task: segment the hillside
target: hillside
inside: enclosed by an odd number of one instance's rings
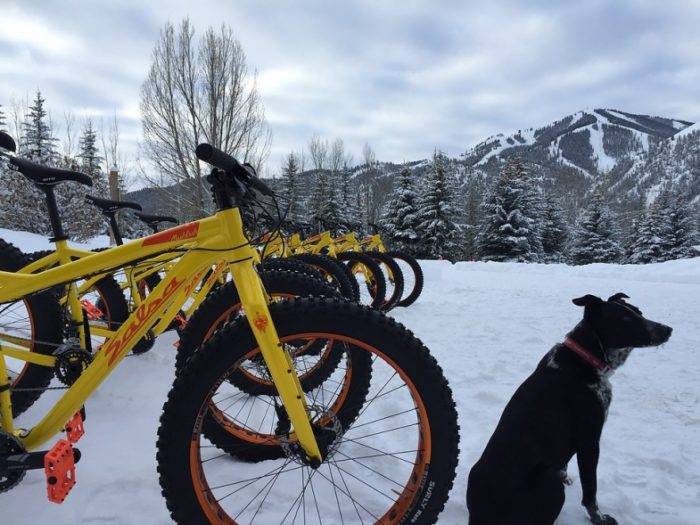
[[[547,189],[565,198],[566,207],[574,211],[583,205],[594,188],[602,185],[609,193],[610,199],[621,211],[638,206],[640,199],[652,200],[662,181],[669,179],[684,186],[691,200],[700,201],[700,125],[684,120],[630,113],[613,109],[582,110],[545,125],[492,136],[469,148],[459,157],[449,159],[452,168],[465,185],[471,177],[481,177],[488,182],[495,176],[508,158],[515,155],[524,159],[531,172],[542,180]],[[380,161],[369,171],[361,164],[350,169],[356,186],[372,182],[374,199],[382,201],[391,189],[393,178],[405,165]],[[174,213],[177,207],[171,204],[165,205],[156,190],[147,188],[127,195],[148,209]],[[429,165],[428,159],[409,161],[405,166],[413,173],[418,184]],[[316,170],[307,170],[300,174],[302,195],[309,195]],[[170,188],[167,192],[174,193],[176,188]]]

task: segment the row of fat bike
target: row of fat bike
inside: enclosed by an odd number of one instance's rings
[[[45,478],[49,501],[62,503],[76,484],[76,467],[81,457],[77,444],[90,427],[86,400],[124,359],[150,350],[157,335],[177,330],[175,378],[164,405],[157,437],[157,467],[163,495],[173,521],[183,524],[217,523],[435,523],[445,504],[454,479],[458,455],[458,423],[451,391],[439,366],[423,343],[384,311],[415,302],[424,284],[419,264],[409,254],[385,251],[380,232],[363,237],[348,224],[324,225],[325,231],[310,233],[306,225],[285,221],[282,202],[248,165],[206,143],[196,147],[197,158],[213,168],[206,178],[214,203],[212,215],[194,222],[163,228],[172,218],[142,214],[137,204],[89,197],[86,206],[98,206],[108,221],[116,246],[97,250],[80,249],[68,243],[55,190],[56,184],[91,184],[91,178],[81,173],[43,166],[17,155],[13,138],[0,131],[0,160],[30,180],[38,190],[52,228],[54,251],[28,253],[0,240],[0,492],[10,491],[32,469]],[[134,207],[138,217],[153,229],[152,235],[123,242],[116,213]],[[33,404],[43,395],[42,410]]]

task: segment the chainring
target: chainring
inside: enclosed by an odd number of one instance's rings
[[[26,452],[21,442],[14,436],[4,431],[0,430],[0,457],[17,454],[21,454]],[[26,470],[16,470],[4,472],[0,469],[0,493],[6,492],[13,488],[20,483],[26,474]]]
[[[82,373],[89,365],[92,360],[92,355],[88,352],[78,347],[68,346],[61,348],[55,353],[56,361],[54,368],[56,377],[66,386],[70,386],[79,378]]]

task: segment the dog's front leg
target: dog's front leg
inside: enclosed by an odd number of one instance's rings
[[[583,444],[579,448],[577,452],[577,459],[582,486],[583,495],[582,504],[587,511],[590,519],[595,525],[616,525],[617,521],[612,517],[606,514],[602,514],[599,510],[597,502],[597,467],[599,456],[599,441],[597,440]]]

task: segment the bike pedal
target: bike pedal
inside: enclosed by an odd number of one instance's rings
[[[44,467],[47,484],[47,493],[49,502],[60,504],[64,502],[68,494],[74,486],[76,482],[75,469],[75,459],[74,450],[71,442],[65,439],[60,439],[44,456]]]
[[[104,312],[94,304],[86,299],[80,300],[80,302],[87,314],[89,320],[99,320],[104,318]]]
[[[78,442],[80,438],[84,435],[84,422],[83,414],[82,410],[74,415],[65,426],[65,430],[67,434],[68,440],[73,444]]]

